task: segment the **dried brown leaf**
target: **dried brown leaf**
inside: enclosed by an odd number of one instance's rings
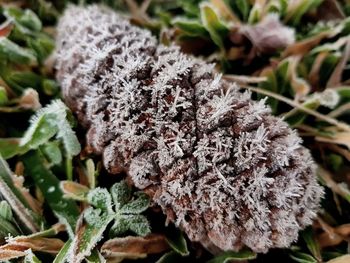
[[[85,199],[85,197],[89,190],[89,188],[81,184],[70,181],[62,181],[60,184],[60,186],[66,198],[72,198],[76,200],[79,200],[84,201]]]
[[[0,180],[0,191],[1,193],[9,203],[14,211],[20,219],[26,226],[31,232],[37,232],[39,229],[39,225],[38,227],[37,222],[33,221],[32,215],[30,213],[17,197],[11,190],[8,186],[8,185],[4,183]]]
[[[350,37],[347,37],[346,45],[342,56],[340,60],[334,70],[327,83],[326,87],[335,87],[340,85],[342,81],[342,75],[347,63],[350,58]]]
[[[102,246],[101,251],[104,257],[122,261],[124,259],[132,259],[143,258],[150,254],[155,254],[163,252],[169,249],[169,246],[164,235],[158,234],[150,234],[149,236],[143,237],[130,236],[121,238],[116,238],[106,241]]]
[[[304,55],[307,53],[319,44],[323,39],[332,37],[339,33],[340,29],[341,28],[336,28],[333,30],[327,31],[323,31],[316,35],[306,39],[302,40],[291,45],[286,48],[282,54],[282,58],[284,58],[293,55]]]
[[[25,90],[23,94],[19,100],[19,106],[24,109],[27,109],[36,110],[42,107],[39,101],[39,95],[37,91],[31,88],[29,88]]]
[[[240,20],[232,11],[223,0],[211,0],[211,2],[213,5],[218,11],[221,17],[228,21],[231,21],[236,23],[239,24],[241,23]]]
[[[320,52],[316,57],[311,69],[308,76],[309,81],[311,86],[315,88],[316,89],[318,89],[319,82],[320,76],[320,70],[323,63],[325,59],[328,55],[328,52]]]
[[[0,247],[0,261],[10,260],[16,258],[21,257],[26,255],[26,250],[31,249],[34,251],[47,252],[45,253],[57,254],[65,243],[61,240],[56,238],[34,237],[28,236],[29,237],[23,236],[17,236],[19,237],[12,238],[8,240],[7,244]]]
[[[325,182],[326,186],[332,190],[335,193],[341,196],[346,200],[349,202],[350,202],[350,192],[343,184],[339,184],[333,180],[331,173],[324,169],[320,167],[319,166],[318,173],[318,174],[323,181]]]
[[[350,261],[350,255],[348,254],[346,255],[344,255],[336,258],[329,261],[326,262],[328,263],[349,263]]]
[[[239,84],[245,84],[260,83],[266,81],[267,81],[267,77],[263,76],[254,76],[238,75],[229,74],[222,76],[226,79],[237,82]]]
[[[328,137],[318,136],[315,138],[317,141],[326,142],[330,143],[343,145],[347,147],[350,151],[350,132],[336,132],[331,136],[333,137]]]
[[[7,37],[11,32],[13,28],[13,22],[11,21],[8,21],[4,22],[4,23],[0,25],[0,37]]]
[[[258,23],[254,25],[245,25],[240,28],[239,32],[248,38],[259,54],[264,53],[272,53],[277,50],[285,48],[295,42],[295,33],[293,29],[288,27],[281,23],[277,15],[273,14],[269,14],[263,18],[263,20]]]
[[[317,8],[317,12],[315,16],[318,18],[320,18],[324,21],[334,20],[338,20],[345,19],[346,17],[338,1],[336,0],[324,0],[321,5]]]

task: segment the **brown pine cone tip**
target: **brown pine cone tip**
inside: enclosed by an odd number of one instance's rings
[[[284,121],[271,115],[269,107],[265,105],[265,100],[257,101],[252,100],[248,91],[243,92],[235,85],[224,80],[221,75],[215,72],[212,65],[200,59],[183,54],[176,45],[169,47],[159,44],[149,31],[134,26],[121,16],[104,7],[94,5],[85,8],[72,6],[67,9],[58,26],[56,59],[57,67],[57,78],[61,84],[66,103],[76,114],[81,123],[88,129],[87,141],[97,154],[102,154],[105,168],[112,173],[127,171],[135,186],[141,189],[154,188],[153,202],[159,205],[171,221],[184,231],[192,241],[197,241],[213,252],[224,250],[239,250],[245,245],[257,252],[266,252],[273,247],[287,247],[298,238],[298,231],[311,224],[316,214],[323,191],[316,181],[315,165],[308,150],[301,145],[301,139]]]

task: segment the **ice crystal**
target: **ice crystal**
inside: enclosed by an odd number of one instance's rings
[[[151,190],[153,202],[162,208],[168,219],[185,231],[191,240],[200,242],[210,250],[238,250],[245,245],[259,252],[265,252],[272,247],[286,247],[296,240],[299,231],[311,223],[316,214],[323,191],[317,183],[314,164],[308,150],[301,145],[301,139],[280,119],[271,115],[269,107],[265,105],[265,100],[255,101],[250,98],[249,92],[242,92],[236,85],[226,81],[208,64],[201,60],[184,54],[175,46],[166,47],[158,43],[149,31],[133,26],[119,14],[100,6],[80,7],[71,6],[59,22],[58,30],[56,59],[57,63],[57,77],[61,84],[66,103],[76,114],[88,131],[87,142],[96,153],[103,155],[104,165],[112,174],[125,170],[137,188]]]

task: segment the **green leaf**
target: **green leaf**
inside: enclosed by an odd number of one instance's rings
[[[276,75],[275,72],[271,71],[267,76],[267,80],[259,84],[259,86],[263,89],[269,90],[274,92],[276,93],[279,87],[277,81]],[[267,104],[271,107],[272,113],[276,113],[277,112],[277,108],[279,103],[276,99],[269,97],[267,100]],[[262,95],[258,94],[258,99],[262,99],[265,97]]]
[[[327,162],[332,169],[333,171],[337,172],[341,168],[344,163],[343,158],[341,155],[331,153],[326,156],[326,158]]]
[[[207,3],[202,3],[200,6],[200,11],[202,23],[206,29],[209,33],[211,38],[216,45],[222,50],[224,50],[224,44],[223,40],[227,37],[229,31],[227,26],[221,21],[220,20],[218,16],[212,7],[212,6]]]
[[[260,4],[260,2],[255,2],[255,3],[251,9],[250,12],[248,20],[249,25],[250,24],[254,24],[261,20],[262,15],[263,11],[263,5]]]
[[[129,224],[127,216],[126,218],[119,216],[118,215],[115,219],[113,224],[109,232],[109,237],[112,238],[116,237],[121,236],[126,233],[129,229]]]
[[[322,86],[326,86],[327,81],[328,83],[329,78],[334,70],[336,66],[341,58],[341,54],[340,52],[336,52],[334,53],[330,53],[324,60],[320,68],[319,75],[319,84]]]
[[[237,0],[233,2],[235,6],[241,15],[243,21],[246,21],[248,17],[250,9],[249,2],[245,0]]]
[[[68,258],[70,250],[72,244],[72,240],[68,240],[61,249],[59,253],[56,256],[53,262],[54,263],[66,263],[66,259]]]
[[[59,86],[56,81],[49,79],[43,79],[41,84],[42,86],[43,91],[46,95],[51,96],[57,94],[59,90]]]
[[[55,100],[47,106],[36,113],[34,117],[30,119],[31,124],[29,128],[26,132],[24,136],[21,140],[21,146],[26,147],[29,149],[35,149],[44,143],[45,143],[56,134],[57,138],[62,140],[65,151],[68,157],[69,158],[78,154],[81,149],[80,144],[74,132],[71,127],[71,124],[68,119],[68,108],[59,100]]]
[[[12,221],[13,217],[12,210],[8,202],[4,200],[3,199],[0,203],[0,217],[3,219],[8,221]]]
[[[10,222],[3,219],[1,219],[0,230],[0,242],[3,242],[9,235],[13,237],[20,235],[20,234],[16,227]]]
[[[22,24],[24,26],[34,31],[40,31],[42,28],[42,24],[40,20],[34,12],[29,9],[25,9],[23,13],[18,19],[18,22]]]
[[[41,262],[34,254],[31,249],[27,252],[27,253],[24,259],[24,263],[41,263]]]
[[[199,23],[199,21],[182,18],[175,18],[172,22],[173,26],[174,25],[183,31],[186,35],[193,36],[200,36],[204,37],[208,35],[208,33],[204,26]]]
[[[6,105],[8,102],[9,101],[8,98],[6,90],[4,87],[0,86],[0,107]]]
[[[49,141],[41,146],[40,149],[45,156],[49,161],[50,164],[55,165],[61,164],[62,160],[62,154],[59,146],[59,142],[57,141]]]
[[[12,87],[18,88],[25,89],[29,87],[40,91],[41,88],[42,76],[39,75],[33,72],[25,71],[11,71],[9,75],[5,77],[6,82]]]
[[[294,26],[298,25],[300,21],[304,14],[305,14],[312,9],[315,8],[322,3],[323,0],[303,0],[298,3],[299,4],[294,5],[294,8],[291,8],[289,13],[287,15],[287,22]],[[290,3],[291,5],[295,3]]]
[[[198,16],[200,11],[199,12],[198,3],[202,0],[179,0],[179,3],[188,16],[192,17],[196,17]]]
[[[289,125],[293,127],[294,126],[302,124],[305,120],[308,115],[303,111],[296,110],[292,115],[291,115],[286,118],[285,119],[286,123],[287,121]],[[310,109],[315,110],[320,106],[320,102],[316,99],[311,99],[302,104],[304,107]]]
[[[183,256],[189,255],[189,251],[188,249],[186,240],[182,232],[178,229],[172,226],[170,227],[168,227],[167,230],[166,235],[167,241],[171,248],[177,253]]]
[[[112,213],[113,213],[112,204],[112,198],[110,194],[107,190],[108,189],[98,187],[92,190],[90,190],[87,196],[87,201],[96,208],[99,208],[105,212]]]
[[[20,146],[20,139],[16,138],[0,138],[0,154],[4,159],[8,159],[13,157],[18,154],[25,152],[25,148],[24,150],[23,147]]]
[[[292,252],[290,255],[291,258],[297,262],[302,263],[316,263],[318,262],[315,258],[308,254],[300,252]]]
[[[182,256],[177,253],[173,251],[171,251],[169,252],[164,254],[160,259],[155,262],[158,263],[177,263],[182,261],[183,260]]]
[[[57,217],[65,223],[67,227],[70,234],[72,234],[75,227],[76,223],[79,213],[78,208],[72,200],[68,200],[63,198],[63,194],[59,186],[60,181],[57,178],[48,168],[46,164],[43,155],[37,150],[35,151],[31,151],[22,156],[22,159],[25,167],[25,171],[28,175],[32,177],[36,185],[41,191],[47,202]]]
[[[29,46],[35,53],[39,62],[39,63],[43,64],[44,60],[51,54],[55,47],[53,39],[43,35],[41,35],[37,37],[32,39],[27,39],[28,48]]]
[[[29,50],[21,47],[15,43],[6,38],[1,37],[0,40],[0,57],[1,59],[5,59],[13,63],[18,64],[24,64],[26,65],[31,64],[35,64],[36,62],[36,58],[33,53]]]
[[[89,263],[102,263],[106,262],[106,261],[97,249],[94,249],[91,254],[90,256],[86,257],[86,262]]]
[[[342,86],[344,87],[340,87],[336,89],[336,90],[340,97],[342,101],[349,101],[350,99],[350,87],[348,86]]]
[[[268,7],[266,8],[268,13],[276,13],[280,15],[280,17],[282,17],[284,16],[287,9],[288,4],[288,0],[274,0],[276,1],[272,1],[268,2]]]
[[[209,263],[228,263],[232,261],[243,261],[255,259],[257,255],[253,252],[252,251],[247,249],[244,249],[238,252],[229,251],[225,252],[220,255],[215,257],[212,259],[207,262]]]
[[[22,138],[20,142],[20,146],[24,149],[36,149],[40,146],[47,142],[58,132],[58,128],[55,122],[56,118],[55,114],[52,113],[48,114],[37,115],[33,118],[31,118],[30,122],[31,124]]]
[[[287,91],[290,85],[290,82],[288,77],[289,69],[289,61],[287,60],[283,60],[278,66],[276,72],[276,76],[278,88],[276,89],[277,93],[283,94],[286,90]]]
[[[121,213],[128,214],[138,214],[144,212],[149,207],[150,203],[150,199],[146,194],[142,192],[138,192],[137,194],[137,198],[134,200],[124,205],[120,210]]]
[[[113,216],[104,213],[99,209],[88,208],[88,209],[84,211],[84,217],[86,224],[82,226],[82,228],[78,230],[79,234],[76,235],[73,241],[72,245],[74,253],[73,257],[72,262],[81,262],[86,256],[90,255],[91,251],[102,238],[103,233],[106,229],[109,223],[113,220]]]
[[[324,261],[322,259],[319,243],[318,245],[318,243],[313,234],[313,231],[311,227],[308,227],[307,229],[303,231],[301,235],[307,246],[312,255],[320,262]]]
[[[139,236],[145,236],[151,233],[150,225],[147,219],[144,215],[133,215],[127,218],[128,222],[128,223],[130,231],[131,231],[138,235]]]
[[[120,208],[121,207],[126,204],[131,197],[131,188],[127,185],[126,181],[123,180],[123,181],[116,183],[111,187],[110,192],[112,196],[116,211],[118,211]]]

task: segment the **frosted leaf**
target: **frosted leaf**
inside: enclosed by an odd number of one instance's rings
[[[336,91],[332,89],[327,89],[322,92],[318,93],[319,92],[315,92],[312,97],[314,99],[318,100],[321,105],[329,108],[332,109],[339,103],[340,99],[339,93]]]
[[[265,16],[260,22],[254,25],[246,25],[240,28],[240,33],[247,37],[255,48],[259,53],[271,53],[275,52],[280,49],[285,48],[295,42],[295,31],[291,28],[284,25],[281,22],[278,15],[274,13],[270,13]]]
[[[142,215],[135,215],[128,219],[128,221],[129,229],[136,234],[140,236],[145,236],[151,233],[151,229],[148,221],[146,217]]]
[[[129,218],[125,217],[116,217],[114,220],[114,222],[110,230],[109,235],[111,238],[117,236],[121,236],[126,233],[129,229]]]
[[[103,210],[109,213],[113,213],[112,204],[112,199],[110,193],[105,189],[99,187],[89,191],[89,193],[87,195],[87,199],[89,203],[95,207]]]
[[[129,202],[122,207],[121,207],[120,211],[121,213],[130,214],[138,214],[143,212],[149,207],[150,203],[149,197],[146,194],[142,193],[138,193],[136,199]]]
[[[46,142],[55,135],[62,140],[65,149],[68,156],[73,156],[77,155],[80,151],[80,144],[74,132],[71,127],[72,126],[68,119],[68,109],[64,103],[59,100],[55,100],[50,104],[43,108],[37,111],[35,115],[30,119],[30,126],[24,135],[21,139],[20,144],[23,147],[27,147],[31,149],[34,149]]]
[[[25,251],[26,255],[23,262],[26,263],[41,263],[41,262],[34,254],[31,249],[27,249],[29,250]]]
[[[110,191],[113,198],[114,205],[116,206],[116,209],[118,209],[126,204],[129,199],[130,199],[131,195],[131,190],[130,188],[125,181],[121,181],[121,182],[116,183],[111,187]]]

